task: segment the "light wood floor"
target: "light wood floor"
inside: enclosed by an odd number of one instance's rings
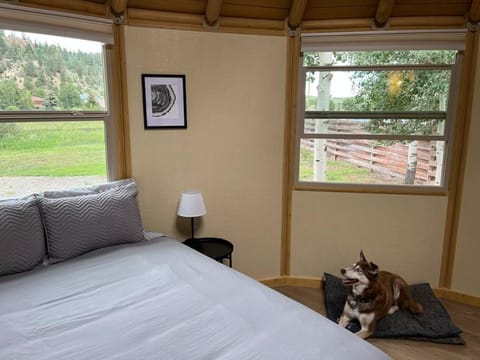
[[[433,359],[457,360],[476,359],[480,359],[480,308],[478,308],[449,301],[442,300],[454,323],[463,330],[462,336],[466,342],[466,346],[456,345],[449,345],[418,341],[393,339],[368,339],[369,342],[391,356],[395,360],[418,359],[424,360]],[[325,309],[323,291],[320,289],[286,286],[281,286],[274,289],[324,315],[326,314]]]

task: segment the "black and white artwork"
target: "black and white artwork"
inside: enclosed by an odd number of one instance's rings
[[[187,128],[186,111],[186,100],[185,75],[162,75],[142,74],[144,118],[145,129],[180,128]]]

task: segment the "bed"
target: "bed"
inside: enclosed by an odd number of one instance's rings
[[[143,241],[104,246],[47,266],[37,266],[30,270],[0,277],[0,360],[90,359],[189,359],[289,359],[388,359],[388,355],[317,313],[246,276],[197,252],[175,240],[160,234],[149,233]],[[54,246],[47,246],[49,251],[55,251]]]

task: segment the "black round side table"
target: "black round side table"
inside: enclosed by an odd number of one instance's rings
[[[229,259],[229,266],[232,267],[232,254],[234,247],[232,243],[224,239],[212,237],[205,237],[201,238],[189,238],[182,243],[202,253],[203,254],[223,263],[223,259]]]

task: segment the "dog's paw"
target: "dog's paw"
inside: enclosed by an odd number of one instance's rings
[[[399,310],[399,307],[395,305],[393,306],[389,309],[388,314],[390,315],[394,313],[398,310]]]

